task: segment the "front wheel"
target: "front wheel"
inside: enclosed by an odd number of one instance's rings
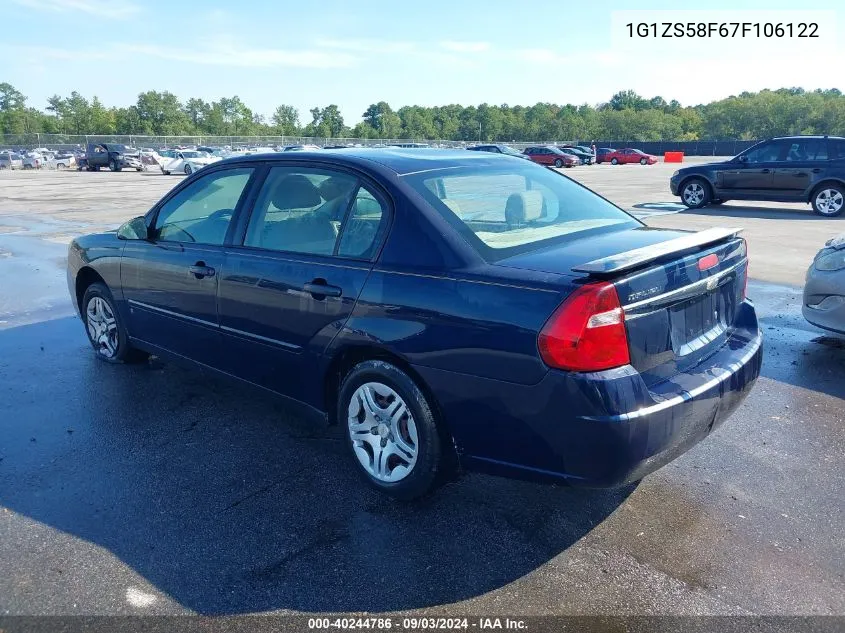
[[[171,172],[169,171],[163,171],[163,173],[164,175],[169,176]]]
[[[612,165],[617,165],[619,162],[617,158],[614,158],[610,161]]]
[[[414,381],[405,373],[393,365],[382,361],[365,361],[355,366],[343,381],[338,398],[338,423],[346,429],[350,449],[357,469],[371,486],[392,497],[403,500],[415,499],[431,491],[438,483],[443,461],[441,441],[432,407]]]
[[[109,166],[110,170],[114,172],[118,172],[122,169],[120,165],[117,160],[114,160],[110,161]]]
[[[131,362],[145,359],[148,355],[130,345],[126,329],[122,323],[111,293],[105,284],[97,282],[90,285],[84,293],[82,304],[82,314],[84,319],[89,340],[99,359],[111,363]]]
[[[701,179],[695,178],[685,183],[681,191],[681,198],[683,202],[688,208],[695,209],[701,208],[709,204],[711,198],[708,184]]]
[[[184,171],[185,175],[191,175],[193,172],[193,170],[190,164],[186,164],[184,168]]]
[[[640,162],[641,165],[646,165],[648,161],[647,160],[646,158],[641,158],[639,162]]]
[[[834,217],[840,215],[845,207],[845,189],[840,185],[831,185],[825,185],[816,192],[812,200],[812,206],[815,213],[825,217]]]
[[[563,161],[562,163],[561,159],[556,159],[554,162],[554,166],[557,168],[561,168],[563,165]]]

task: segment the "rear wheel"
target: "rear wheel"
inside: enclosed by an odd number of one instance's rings
[[[681,189],[681,198],[683,203],[689,208],[696,209],[701,208],[709,204],[711,198],[708,184],[704,181],[698,178],[694,178],[686,182]]]
[[[63,163],[57,163],[56,168],[56,169],[60,171],[66,169],[66,165]]]
[[[646,165],[648,161],[647,160],[646,158],[641,158],[639,162],[640,162],[641,165]]]
[[[164,176],[165,175],[168,175],[169,176],[171,172],[169,171],[163,171]]]
[[[354,461],[358,470],[372,487],[394,498],[405,500],[415,499],[431,491],[439,482],[443,461],[441,442],[432,406],[417,385],[409,376],[393,365],[382,361],[365,361],[355,366],[343,380],[338,398],[338,423],[346,432]]]
[[[191,175],[193,172],[193,170],[190,164],[186,164],[184,168],[184,171],[185,175]]]
[[[819,188],[814,194],[812,201],[812,206],[815,213],[825,217],[834,217],[840,215],[845,208],[845,190],[841,185],[827,184]]]
[[[561,159],[556,159],[554,162],[554,166],[557,168],[561,168],[563,165],[563,163]]]
[[[122,323],[111,293],[106,285],[98,281],[89,285],[84,294],[82,304],[82,314],[84,319],[89,340],[98,358],[106,362],[116,363],[141,361],[147,358],[147,354],[131,346],[126,329]]]
[[[116,159],[112,159],[109,164],[109,167],[111,171],[115,172],[119,172],[122,168],[118,161]]]
[[[619,162],[617,158],[614,158],[610,161],[612,165],[617,165]]]

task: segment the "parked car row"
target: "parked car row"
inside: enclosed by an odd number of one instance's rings
[[[592,149],[586,146],[564,145],[540,145],[527,147],[521,152],[509,146],[500,144],[484,144],[466,148],[469,150],[496,153],[526,158],[540,164],[560,168],[595,164],[606,162],[613,164],[639,163],[643,165],[651,165],[658,162],[657,157],[645,153],[640,150],[632,148],[626,148],[615,150],[608,148],[598,148],[594,153]]]

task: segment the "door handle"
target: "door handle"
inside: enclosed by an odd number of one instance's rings
[[[216,272],[214,268],[206,266],[204,262],[198,262],[194,265],[189,267],[190,273],[194,275],[197,279],[201,279],[207,277],[213,277]]]
[[[761,170],[761,173],[770,173],[771,170],[767,168],[765,168]]]
[[[813,170],[812,168],[812,173],[821,173],[822,171],[822,169],[820,168],[814,168]]]
[[[302,290],[311,294],[316,299],[321,299],[327,297],[340,297],[342,294],[342,288],[327,284],[323,279],[317,279],[303,285]]]

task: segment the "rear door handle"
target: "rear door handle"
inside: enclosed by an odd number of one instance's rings
[[[315,280],[311,282],[306,283],[302,286],[303,291],[310,293],[314,298],[319,299],[326,297],[340,297],[342,294],[342,288],[328,284],[323,280]]]
[[[189,267],[190,273],[194,275],[197,279],[201,279],[205,277],[213,277],[216,272],[214,268],[207,266],[202,262],[198,262],[198,263],[194,265]]]
[[[814,168],[813,170],[812,168],[812,173],[821,173],[822,171],[822,169],[820,168]]]

